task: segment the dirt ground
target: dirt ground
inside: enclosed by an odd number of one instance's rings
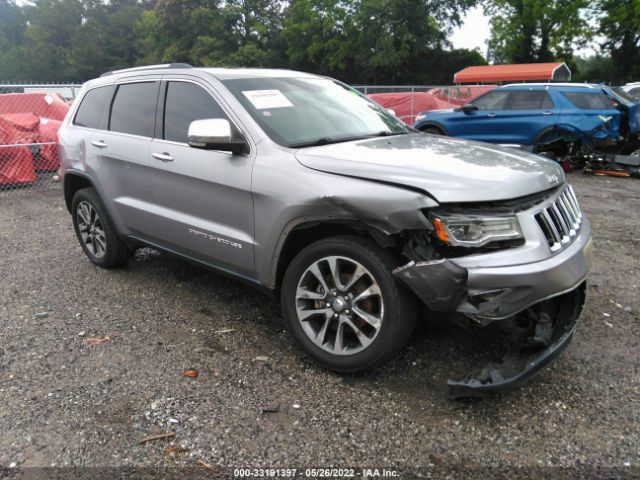
[[[38,467],[59,467],[44,471],[47,479],[60,472],[107,471],[123,473],[128,468],[164,469],[162,474],[234,476],[234,468],[298,468],[298,475],[311,467],[355,468],[355,477],[367,476],[361,469],[386,467],[408,477],[437,477],[434,472],[463,467],[480,479],[497,467],[549,477],[582,470],[587,477],[630,478],[640,476],[640,180],[591,177],[576,173],[569,175],[594,231],[594,262],[583,321],[571,345],[556,362],[523,387],[509,393],[475,401],[451,401],[446,399],[446,379],[463,374],[488,355],[486,333],[422,324],[408,348],[395,360],[365,375],[337,375],[315,365],[296,350],[284,329],[276,302],[250,287],[151,251],[138,254],[125,269],[108,271],[96,268],[85,258],[76,239],[60,192],[0,192],[0,478],[35,475]],[[169,432],[171,437],[139,444],[146,436]],[[183,376],[187,368],[199,371],[197,379]],[[103,343],[88,346],[89,339],[106,339]],[[278,412],[260,412],[270,407]]]

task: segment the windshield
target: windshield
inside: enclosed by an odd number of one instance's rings
[[[249,78],[223,80],[224,84],[266,133],[278,144],[289,147],[300,147],[333,143],[370,137],[409,133],[409,128],[383,108],[374,103],[354,89],[333,80],[316,78]]]

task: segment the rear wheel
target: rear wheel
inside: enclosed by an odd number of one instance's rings
[[[132,256],[133,250],[119,238],[115,229],[107,214],[99,197],[93,188],[85,188],[75,193],[72,203],[72,219],[76,235],[83,250],[89,259],[95,264],[104,268],[110,268],[125,264]]]
[[[405,345],[414,329],[415,321],[415,299],[392,275],[392,269],[399,264],[393,257],[368,240],[352,237],[337,237],[312,244],[299,253],[290,264],[284,277],[281,292],[283,315],[288,328],[301,348],[320,364],[337,371],[352,372],[370,368],[389,359]]]

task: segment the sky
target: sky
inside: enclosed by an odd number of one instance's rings
[[[455,29],[449,40],[450,40],[455,48],[475,49],[477,47],[484,56],[486,56],[487,50],[486,41],[489,37],[490,33],[489,19],[485,17],[481,7],[479,6],[472,9],[465,15],[462,27]]]
[[[486,41],[490,35],[489,18],[485,16],[481,6],[477,6],[472,9],[465,15],[462,27],[454,29],[452,36],[449,39],[455,48],[479,49],[482,55],[486,57],[487,51]],[[590,56],[596,54],[596,49],[594,45],[589,45],[584,48],[579,48],[575,50],[575,54],[582,56]],[[596,44],[599,38],[595,38]]]

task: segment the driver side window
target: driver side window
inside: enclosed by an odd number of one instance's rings
[[[509,92],[501,91],[491,91],[478,98],[472,102],[479,110],[502,110],[506,108]]]
[[[218,118],[228,119],[226,115],[218,103],[211,94],[198,85],[189,82],[169,81],[167,85],[164,114],[164,126],[163,139],[176,142],[187,143],[187,134],[190,123],[195,120]]]

